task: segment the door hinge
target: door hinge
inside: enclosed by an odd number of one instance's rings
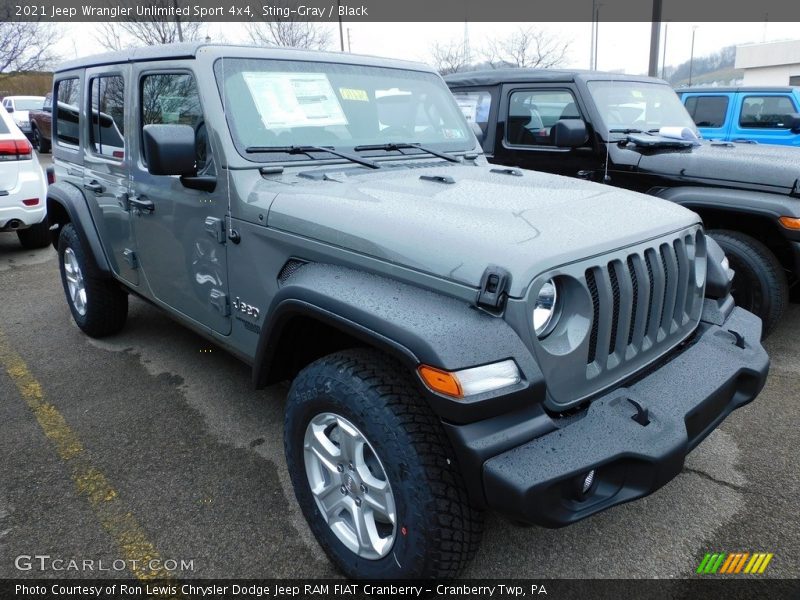
[[[478,306],[495,311],[502,310],[506,300],[507,292],[511,279],[511,274],[506,270],[499,266],[491,265],[486,268],[483,274],[477,299]]]
[[[131,249],[127,248],[123,252],[123,256],[126,262],[127,262],[131,269],[137,269],[139,266],[137,253]]]
[[[212,289],[209,294],[210,303],[214,308],[220,312],[222,316],[230,316],[230,306],[229,304],[228,295],[217,289]]]
[[[222,244],[225,243],[226,237],[225,226],[223,220],[212,216],[207,216],[204,222],[204,225],[206,232],[216,239],[217,242]]]

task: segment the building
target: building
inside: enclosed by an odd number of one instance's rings
[[[735,67],[744,71],[743,85],[750,86],[782,86],[791,85],[800,86],[800,40],[785,41],[745,45],[736,47]]]

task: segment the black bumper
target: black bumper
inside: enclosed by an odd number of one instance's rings
[[[752,401],[763,388],[769,367],[769,359],[760,342],[761,324],[760,319],[737,307],[719,326],[702,321],[691,345],[641,379],[593,401],[583,415],[572,418],[566,426],[552,420],[556,428],[538,437],[483,461],[481,474],[486,506],[519,520],[550,527],[564,526],[608,508],[652,493],[680,473],[686,455],[734,410]],[[632,418],[638,411],[628,399],[634,400],[649,412],[649,424],[643,425]],[[595,469],[594,481],[586,494],[582,489],[586,474]],[[731,330],[742,335],[738,340]]]

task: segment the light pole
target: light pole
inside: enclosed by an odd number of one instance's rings
[[[688,85],[690,86],[692,85],[693,67],[693,61],[695,40],[695,36],[698,26],[692,26],[692,39],[691,46],[690,63],[689,80]]]
[[[665,75],[666,71],[666,55],[668,35],[668,27],[669,23],[668,21],[664,23],[664,36],[662,54],[662,61],[661,78],[666,79]]]

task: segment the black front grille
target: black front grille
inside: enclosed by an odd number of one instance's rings
[[[585,274],[587,287],[591,297],[593,318],[589,341],[587,364],[595,366],[590,372],[596,375],[605,370],[618,367],[631,357],[654,351],[665,345],[672,345],[694,325],[693,320],[698,314],[703,289],[695,285],[696,237],[703,234],[692,232],[614,260],[586,269]]]

